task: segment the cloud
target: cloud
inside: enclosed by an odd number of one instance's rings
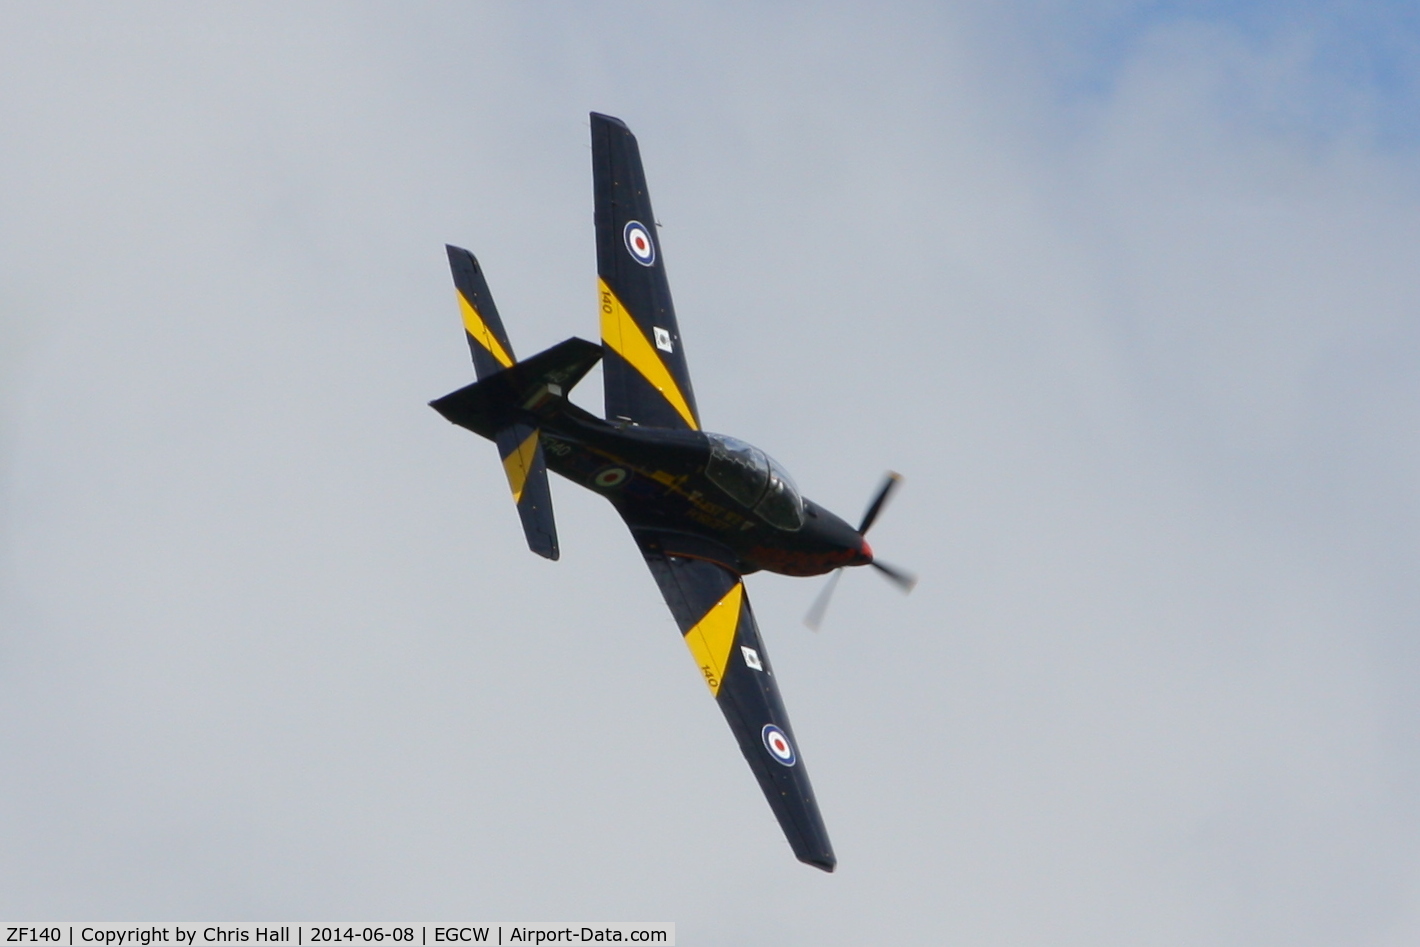
[[[1317,15],[1296,27],[1264,6],[1241,19],[1194,9],[831,7],[479,6],[58,10],[16,12],[0,60],[0,301],[5,304],[0,566],[0,905],[10,916],[671,918],[685,940],[833,944],[878,940],[1401,944],[1416,930],[1416,530],[1416,154],[1398,110],[1413,70],[1406,31],[1379,47]],[[758,443],[786,463],[809,494],[852,519],[887,466],[909,481],[874,533],[875,549],[924,575],[911,599],[850,574],[820,637],[797,628],[815,583],[756,575],[749,584],[842,864],[831,879],[794,864],[618,521],[596,498],[554,486],[565,558],[553,566],[526,555],[492,453],[423,406],[469,378],[439,244],[459,242],[479,253],[521,354],[594,329],[585,111],[619,113],[639,134],[706,424]],[[1391,80],[1334,67],[1333,49],[1379,50]]]

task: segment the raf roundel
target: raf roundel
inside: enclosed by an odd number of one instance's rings
[[[646,227],[638,221],[632,220],[626,224],[623,232],[625,245],[632,258],[642,265],[648,267],[654,264],[656,254],[654,244],[650,234]]]
[[[797,760],[796,753],[784,732],[776,726],[771,724],[766,724],[762,730],[762,739],[766,748],[775,760],[785,766],[794,766]]]
[[[610,467],[604,469],[595,475],[594,482],[597,486],[608,489],[618,486],[627,479],[628,473],[625,469],[617,467]]]

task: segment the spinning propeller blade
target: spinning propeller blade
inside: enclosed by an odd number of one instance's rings
[[[858,529],[859,536],[866,534],[886,506],[889,499],[902,482],[902,476],[890,470],[869,506]],[[841,567],[831,574],[830,578],[814,601],[804,619],[805,625],[815,631],[819,629],[843,571]],[[869,564],[905,594],[910,593],[917,583],[917,576],[903,569],[873,559]]]
[[[866,512],[858,529],[859,534],[866,534],[880,514],[892,494],[901,483],[902,479],[901,475],[891,471],[886,474],[883,484]]]
[[[902,569],[882,562],[878,560],[874,560],[871,565],[905,594],[910,593],[917,583],[917,577],[913,574]]]
[[[822,622],[836,586],[843,572],[843,567],[834,571],[821,591],[814,601],[804,620],[804,624],[813,631],[818,631]]]

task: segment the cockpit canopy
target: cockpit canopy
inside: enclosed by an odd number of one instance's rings
[[[771,525],[787,531],[796,531],[804,525],[803,501],[792,479],[778,463],[756,447],[731,437],[707,433],[711,451],[706,470],[708,478],[744,507],[750,508]]]

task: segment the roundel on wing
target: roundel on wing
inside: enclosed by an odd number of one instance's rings
[[[650,266],[654,264],[656,255],[653,241],[650,233],[646,227],[638,221],[632,220],[625,225],[623,234],[626,248],[634,260],[644,266]]]
[[[762,730],[762,740],[767,750],[776,761],[785,766],[794,766],[797,760],[795,751],[783,730],[772,724],[766,724]]]

